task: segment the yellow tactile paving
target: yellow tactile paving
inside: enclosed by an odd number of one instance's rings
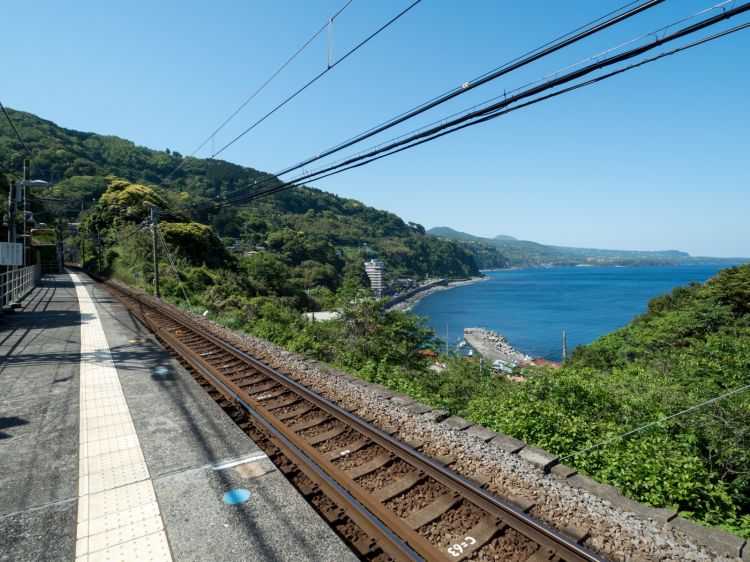
[[[160,531],[107,548],[79,556],[77,555],[76,562],[105,562],[135,560],[171,560],[169,548],[164,531]]]
[[[127,406],[96,307],[78,276],[70,274],[75,284],[81,313],[81,340],[78,517],[76,551],[76,561],[120,560],[171,561],[171,556],[159,508],[143,453]]]

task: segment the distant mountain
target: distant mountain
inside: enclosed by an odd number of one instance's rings
[[[683,263],[713,262],[740,262],[746,260],[739,258],[727,259],[700,257],[692,257],[688,253],[677,250],[651,251],[631,251],[544,245],[531,241],[519,240],[509,235],[500,235],[493,238],[485,238],[458,231],[448,227],[436,227],[428,230],[427,233],[440,238],[470,242],[474,244],[492,244],[506,257],[511,266],[520,267],[548,265],[591,265],[595,264],[606,265],[653,265]]]
[[[677,250],[653,251],[633,251],[613,250],[556,246],[550,246],[550,247],[572,256],[587,258],[604,259],[609,259],[613,258],[618,259],[628,258],[641,259],[650,259],[654,258],[680,260],[692,258],[689,254],[685,252]]]
[[[435,227],[428,230],[427,233],[437,237],[456,240],[461,240],[492,243],[491,239],[476,236],[455,230],[449,227]]]

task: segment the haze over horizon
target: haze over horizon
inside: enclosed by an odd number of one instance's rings
[[[746,54],[750,49],[750,31],[733,35],[366,166],[310,185],[351,198],[430,227],[444,226],[490,238],[500,233],[549,245],[628,250],[682,250],[694,256],[750,257],[746,215],[750,199],[744,162],[750,115],[737,109],[745,106],[750,84]],[[6,106],[39,115],[67,128],[120,136],[145,146],[189,154],[344,3],[340,0],[309,3],[290,0],[263,6],[224,1],[220,9],[189,3],[180,9],[138,1],[118,6],[82,0],[75,9],[47,0],[5,6],[7,21],[33,21],[33,41],[11,41],[2,64],[4,81],[0,99]],[[423,2],[219,157],[271,173],[314,154],[506,62],[622,5],[618,2],[585,0],[571,8],[557,3],[499,5],[487,0],[465,5]],[[719,3],[690,0],[663,5],[494,83],[488,89],[466,94],[412,124],[374,139],[369,146],[509,90],[603,50]],[[325,67],[328,46],[325,32],[217,136],[214,147],[221,147]],[[353,2],[336,21],[333,46],[334,61],[409,4]],[[716,29],[726,29],[741,22],[730,20]],[[211,143],[195,156],[210,156]]]
[[[679,247],[672,248],[672,247],[637,248],[621,247],[607,247],[592,245],[564,244],[554,240],[548,241],[541,240],[533,237],[529,238],[524,238],[503,232],[501,233],[480,234],[469,230],[462,230],[449,225],[430,225],[425,227],[428,231],[434,228],[447,227],[457,231],[476,236],[489,239],[493,239],[502,236],[509,236],[520,241],[529,241],[550,246],[556,246],[580,248],[615,250],[628,251],[677,251],[686,252],[693,257],[736,258],[750,259],[750,256],[746,256],[736,255],[732,256],[728,255],[701,255],[693,254]]]

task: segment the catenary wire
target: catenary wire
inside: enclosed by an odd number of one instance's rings
[[[334,167],[326,168],[310,174],[306,174],[278,186],[243,196],[218,202],[212,202],[194,211],[201,212],[273,194],[293,186],[304,180],[315,181],[342,171],[356,167],[355,162],[379,159],[372,157],[382,153],[395,153],[397,148],[402,145],[416,146],[415,141],[426,142],[451,131],[453,127],[470,120],[481,122],[488,120],[494,116],[500,116],[507,106],[517,101],[581,77],[591,72],[636,56],[670,41],[698,31],[741,13],[750,10],[750,1],[732,10],[676,32],[651,44],[633,49],[606,61],[602,61],[561,77],[542,86],[535,87],[529,92],[525,92],[481,110],[390,145],[344,162]],[[686,49],[720,38],[748,27],[750,22],[702,39],[611,73],[599,78],[604,79]],[[578,85],[565,90],[570,91],[583,86]],[[585,84],[601,81],[599,79],[592,79]],[[475,124],[473,121],[459,128],[463,128]]]
[[[422,113],[455,97],[528,64],[616,24],[657,5],[664,0],[651,0],[603,22],[600,21],[629,7],[637,2],[632,2],[592,21],[545,44],[534,50],[472,80],[466,88],[454,89],[394,118],[364,132],[318,154],[283,170],[266,179],[262,183],[300,168],[375,135]],[[248,188],[242,188],[222,197],[231,197],[233,194]],[[594,28],[590,26],[599,23]],[[590,27],[587,31],[580,31]]]
[[[591,61],[600,59],[609,55],[615,51],[650,36],[654,36],[680,24],[713,10],[719,9],[726,4],[734,2],[736,0],[724,0],[719,3],[656,30],[639,36],[606,50],[590,56],[576,63],[568,65],[554,72],[549,73],[533,81],[508,91],[504,91],[503,94],[484,101],[469,108],[454,113],[396,137],[370,147],[355,154],[361,154],[389,144],[395,141],[428,129],[458,116],[467,114],[502,98],[507,99],[508,95],[512,95],[535,84],[543,82],[557,76],[561,73]],[[354,155],[349,155],[341,159],[328,163],[323,167],[344,162]],[[553,97],[553,95],[541,98],[532,103]],[[531,103],[524,103],[514,109],[525,107]],[[401,152],[401,148],[393,152]],[[381,155],[374,159],[381,159]],[[318,169],[309,172],[315,173]],[[561,92],[571,91],[567,89]]]
[[[736,27],[662,53],[575,85],[515,106],[510,108],[495,110],[487,115],[475,120],[435,134],[427,138],[399,148],[385,154],[381,154],[368,160],[354,164],[342,169],[341,171],[351,169],[382,158],[435,139],[464,128],[493,119],[511,112],[581,88],[595,83],[665,57],[670,56],[701,44],[750,27],[750,22]],[[333,171],[324,176],[316,177],[314,181],[333,175]],[[467,113],[465,110],[448,117]],[[442,123],[445,119],[433,123],[433,125]],[[315,175],[322,170],[310,172]],[[490,101],[505,96],[499,96]],[[415,133],[424,129],[411,132]],[[387,143],[378,146],[383,146]]]
[[[363,166],[369,163],[428,142],[470,126],[476,125],[554,97],[577,90],[638,67],[665,57],[673,55],[679,52],[731,33],[750,27],[750,23],[746,23],[726,31],[720,33],[660,54],[586,81],[531,100],[512,107],[496,111],[474,121],[457,126],[452,129],[442,131],[428,138],[420,140],[406,146],[400,147],[390,152],[373,157],[365,161],[352,164],[347,167],[330,172],[322,176],[316,177],[313,181],[317,181],[344,171]]]
[[[416,0],[403,10],[384,24],[337,60],[292,94],[259,119],[212,155],[211,158],[214,158],[225,150],[288,103],[349,57],[395,22],[421,2],[421,0]],[[664,1],[662,0],[650,0],[653,1]]]
[[[1,101],[0,104],[0,108],[6,119],[10,125],[13,131],[25,150],[26,154],[31,161],[33,166],[39,168],[35,161],[31,152],[23,139],[19,133],[15,125],[6,110]]]
[[[201,149],[235,117],[243,109],[259,94],[264,90],[267,85],[271,82],[319,36],[328,26],[329,22],[333,22],[354,0],[348,0],[334,15],[330,17],[322,27],[317,31],[281,66],[258,87],[253,92],[244,102],[211,133],[189,156],[193,156]],[[168,181],[182,166],[185,160],[183,158],[178,165],[163,179],[161,183]]]
[[[480,76],[468,82],[470,85],[487,76],[529,56],[590,26],[614,14],[619,12],[639,2],[635,0],[608,13],[552,40],[511,60],[506,63],[487,72]],[[458,88],[453,88],[415,107],[376,125],[360,134],[350,138],[327,150],[339,148],[345,143],[355,140],[360,136],[371,132],[415,111],[416,111],[458,90]],[[281,172],[276,175],[283,175]],[[306,165],[305,162],[300,165]]]
[[[634,16],[663,2],[665,0],[650,0],[626,12],[570,37],[574,33],[596,23],[613,13],[618,13],[623,7],[580,27],[556,40],[511,61],[431,100],[386,122],[303,161],[283,170],[275,175],[283,175],[380,133],[469,91],[549,55],[583,39]]]
[[[192,309],[192,306],[188,297],[185,290],[179,274],[176,268],[170,252],[167,246],[161,231],[157,224],[155,227],[158,236],[166,253],[169,262],[171,267],[174,274],[177,279],[178,284],[183,296],[185,301],[188,306],[188,309]]]

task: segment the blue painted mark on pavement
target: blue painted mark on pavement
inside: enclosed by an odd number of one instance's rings
[[[232,505],[237,505],[246,502],[250,498],[251,492],[245,489],[239,488],[225,493],[223,496],[223,500],[225,504]]]

